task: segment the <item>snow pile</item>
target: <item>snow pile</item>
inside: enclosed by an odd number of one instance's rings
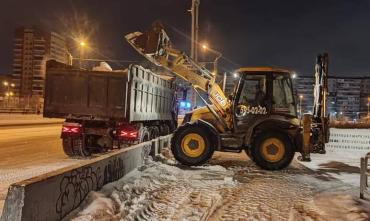
[[[191,169],[185,170],[172,166],[156,162],[151,162],[148,166],[132,172],[120,180],[111,184],[105,185],[100,193],[94,192],[90,193],[79,210],[75,211],[65,218],[67,220],[81,221],[88,220],[118,220],[122,218],[126,220],[140,220],[144,219],[151,220],[206,220],[222,202],[221,189],[235,186],[237,183],[232,179],[233,173],[220,166],[211,166],[195,167]]]
[[[100,62],[99,66],[93,67],[93,69],[91,70],[96,71],[101,71],[108,72],[113,71],[113,70],[110,65],[106,62]]]
[[[216,152],[212,160],[207,165],[199,167],[181,167],[171,160],[170,153],[163,152],[158,158],[161,162],[149,161],[148,165],[132,172],[117,182],[104,186],[101,192],[92,192],[80,207],[68,216],[66,220],[82,221],[89,220],[231,220],[245,220],[314,221],[322,221],[337,220],[341,221],[364,220],[370,220],[370,203],[358,199],[358,186],[352,186],[353,182],[343,182],[337,178],[348,179],[358,175],[357,171],[356,162],[359,153],[350,154],[350,152],[329,150],[327,155],[312,155],[312,161],[303,165],[295,161],[286,169],[279,171],[268,171],[262,170],[253,164],[245,155]]]

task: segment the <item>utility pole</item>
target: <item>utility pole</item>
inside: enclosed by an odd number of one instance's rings
[[[198,32],[199,28],[198,24],[199,12],[199,8],[200,0],[192,0],[191,14],[192,18],[191,25],[191,57],[193,60],[197,62],[198,60]],[[196,91],[192,91],[192,102],[193,108],[196,106],[197,96],[198,95],[194,92]]]
[[[370,97],[368,97],[368,101],[367,103],[368,111],[367,116],[369,119],[370,115]]]
[[[222,88],[224,93],[225,93],[226,87],[227,74],[228,73],[224,72],[223,79],[223,87]]]
[[[191,58],[195,60],[197,63],[198,57],[198,35],[199,27],[198,23],[199,13],[199,8],[200,0],[192,0],[191,14],[192,18],[191,35]]]

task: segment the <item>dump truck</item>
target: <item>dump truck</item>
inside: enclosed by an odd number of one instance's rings
[[[94,153],[100,153],[116,147],[120,148],[126,146],[150,140],[159,136],[171,133],[177,126],[177,107],[175,93],[176,89],[173,78],[156,74],[140,65],[132,64],[124,71],[94,71],[77,68],[54,61],[48,61],[46,72],[43,117],[65,119],[61,133],[63,149],[66,154],[71,157],[86,157]]]
[[[296,101],[293,91],[293,72],[286,68],[268,67],[241,67],[235,72],[238,77],[234,92],[227,97],[216,81],[217,73],[206,68],[174,46],[161,23],[155,22],[149,30],[144,32],[137,31],[126,35],[126,41],[138,52],[154,64],[170,71],[190,84],[196,93],[202,92],[206,94],[206,98],[199,96],[206,106],[192,110],[185,115],[182,125],[177,128],[171,141],[171,150],[177,161],[185,165],[200,165],[208,161],[216,151],[240,152],[244,150],[259,167],[269,170],[278,170],[287,167],[292,160],[296,152],[301,152],[301,160],[310,161],[310,153],[325,153],[325,145],[328,141],[329,134],[326,104],[328,65],[328,55],[324,53],[317,56],[315,67],[315,90],[314,109],[312,115],[304,115],[302,122],[298,116]]]

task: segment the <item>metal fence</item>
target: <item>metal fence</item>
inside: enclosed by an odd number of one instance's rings
[[[363,199],[365,198],[365,196],[370,194],[370,192],[368,186],[368,178],[370,175],[370,173],[368,169],[368,163],[370,155],[370,152],[366,154],[366,156],[361,158],[361,166],[360,183],[360,198]]]

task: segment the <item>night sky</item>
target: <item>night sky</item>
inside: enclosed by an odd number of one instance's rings
[[[263,65],[287,67],[302,75],[308,75],[312,73],[314,60],[317,53],[327,51],[330,56],[330,71],[331,75],[350,76],[370,76],[370,0],[312,0],[308,1],[290,0],[251,1],[247,0],[201,0],[200,9],[200,41],[206,41],[211,47],[222,52],[232,63],[224,60],[220,63],[224,70],[231,70],[239,66],[254,66]],[[138,60],[143,59],[124,41],[123,36],[129,32],[146,29],[154,20],[159,19],[166,25],[171,38],[175,45],[184,50],[189,50],[190,42],[186,35],[190,36],[190,13],[186,11],[191,7],[191,0],[84,0],[1,0],[0,17],[0,73],[10,73],[12,60],[12,45],[13,31],[15,27],[25,25],[35,25],[66,34],[71,37],[77,37],[79,30],[88,36],[89,45],[93,48],[88,57],[99,58]],[[206,56],[199,56],[204,60],[211,60],[211,54]]]

